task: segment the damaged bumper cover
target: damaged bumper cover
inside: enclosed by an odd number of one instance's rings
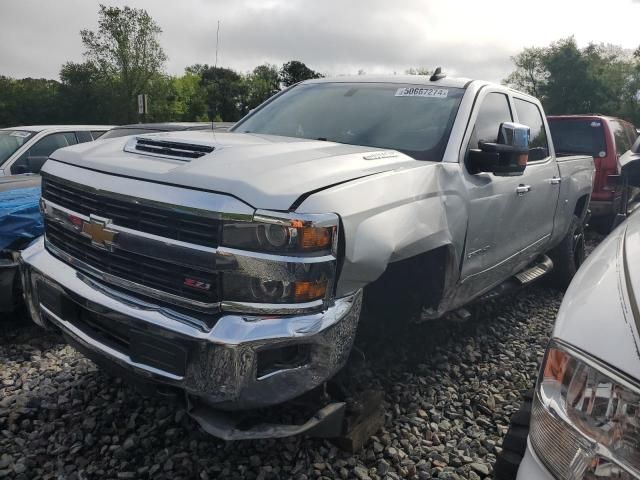
[[[45,327],[53,325],[92,357],[126,370],[138,378],[184,391],[191,404],[194,416],[211,433],[224,438],[233,438],[232,427],[223,416],[205,412],[211,408],[230,411],[264,407],[282,403],[313,389],[334,375],[346,362],[354,339],[362,301],[362,292],[336,300],[333,306],[320,313],[283,316],[247,316],[239,314],[223,314],[209,330],[198,322],[151,304],[145,305],[91,279],[50,254],[41,240],[21,253],[21,270],[27,305],[35,322]],[[318,419],[334,415],[341,410],[339,404],[322,411],[302,427],[286,430],[294,434],[315,427]],[[243,433],[239,438],[254,438]]]

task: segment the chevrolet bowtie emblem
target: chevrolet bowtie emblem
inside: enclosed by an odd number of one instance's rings
[[[115,231],[108,229],[109,220],[90,218],[90,221],[84,221],[82,225],[82,234],[91,239],[93,245],[101,249],[112,250],[114,241],[117,234]]]

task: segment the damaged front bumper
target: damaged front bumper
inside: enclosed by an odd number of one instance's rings
[[[227,438],[251,438],[302,433],[304,428],[292,428],[279,435],[268,429],[254,435],[241,432],[234,436],[227,416],[206,410],[231,411],[264,407],[285,402],[315,388],[333,376],[346,362],[354,339],[362,301],[362,292],[336,300],[334,305],[320,313],[291,316],[247,316],[239,314],[222,315],[210,329],[184,315],[146,303],[97,282],[49,254],[41,240],[22,252],[21,265],[23,284],[28,307],[35,322],[44,327],[54,325],[76,345],[100,363],[114,365],[140,379],[185,392],[194,417],[211,433]],[[316,427],[319,419],[339,413],[342,408],[327,406],[305,425],[307,430]]]

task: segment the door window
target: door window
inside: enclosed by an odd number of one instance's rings
[[[90,131],[78,131],[76,132],[75,133],[79,144],[80,143],[84,143],[93,141],[93,138]]]
[[[12,174],[27,173],[38,173],[48,158],[55,150],[78,143],[74,132],[61,132],[49,135],[40,140],[17,160],[11,168]]]
[[[484,99],[479,111],[469,144],[469,149],[479,149],[479,142],[497,143],[498,138],[500,123],[513,121],[511,110],[509,104],[507,95],[500,93],[488,93]]]
[[[518,122],[530,128],[530,140],[529,161],[533,162],[545,159],[549,156],[549,151],[548,147],[547,134],[542,115],[538,106],[533,103],[515,97],[514,102],[518,118]]]
[[[619,155],[621,155],[631,148],[631,143],[630,139],[621,122],[614,120],[610,120],[609,124],[614,137],[617,153]]]

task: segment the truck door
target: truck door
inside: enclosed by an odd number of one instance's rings
[[[479,149],[479,141],[497,142],[500,125],[504,122],[511,122],[515,120],[506,91],[494,91],[485,89],[480,92],[476,101],[476,117],[472,112],[471,121],[473,126],[464,152],[462,172],[469,197],[467,234],[461,275],[465,296],[472,296],[483,292],[500,283],[514,273],[522,263],[521,252],[523,248],[523,220],[527,211],[531,212],[526,203],[529,198],[518,193],[524,178],[515,176],[499,176],[485,172],[473,174],[468,171],[467,162],[469,149]],[[552,218],[553,210],[547,214]]]
[[[530,127],[530,150],[528,163],[523,175],[518,178],[521,185],[522,215],[520,222],[519,235],[523,243],[523,255],[528,260],[545,251],[553,230],[553,222],[560,189],[559,169],[554,157],[550,153],[546,124],[540,108],[535,103],[514,96],[513,100],[517,122]]]

